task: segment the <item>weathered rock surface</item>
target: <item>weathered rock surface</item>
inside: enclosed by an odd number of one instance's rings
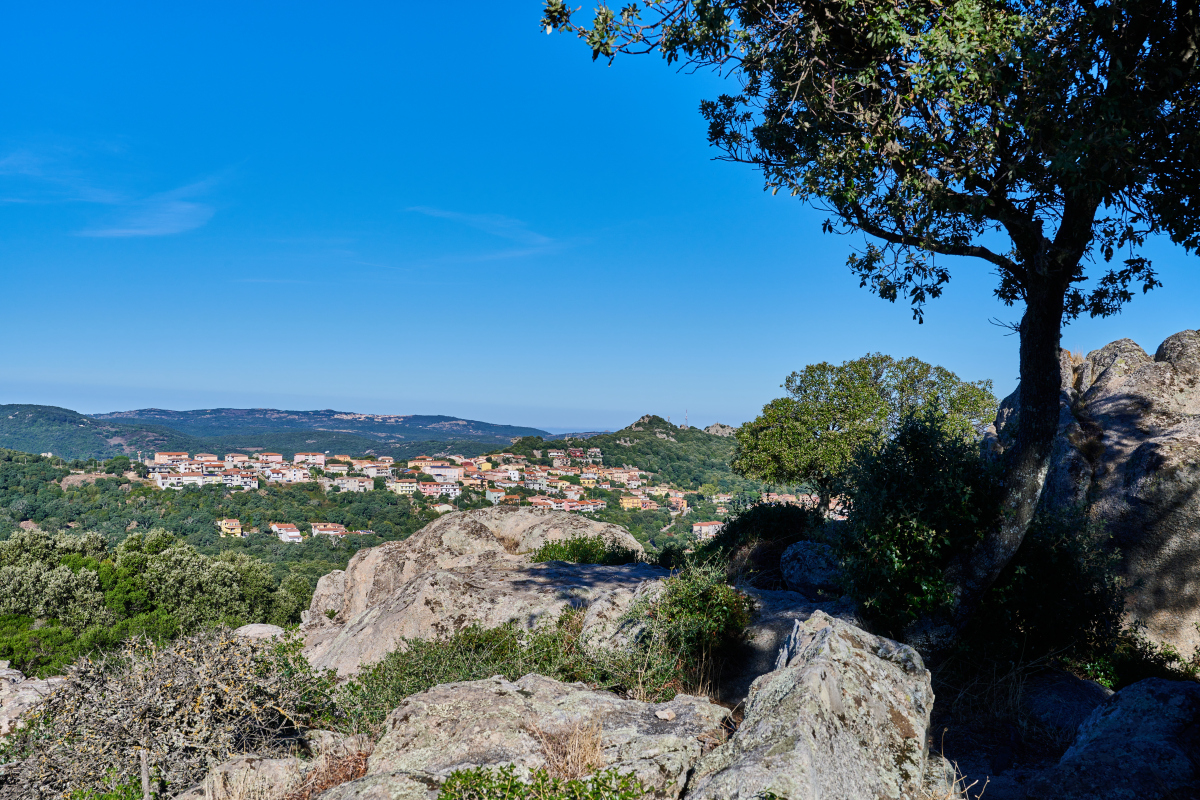
[[[403,638],[433,638],[449,635],[471,624],[493,627],[512,621],[529,628],[557,618],[566,607],[587,608],[593,601],[619,590],[631,595],[642,582],[666,576],[667,571],[644,564],[613,567],[555,562],[532,564],[524,554],[547,541],[585,535],[602,537],[639,552],[642,548],[624,529],[564,512],[498,507],[444,516],[406,540],[360,551],[352,558],[346,571],[333,572],[320,580],[303,628],[306,655],[315,666],[335,669],[342,677],[378,660],[397,647]]]
[[[1151,358],[1135,342],[1123,338],[1077,361],[1064,352],[1062,405],[1058,434],[1043,496],[1043,506],[1052,510],[1085,505],[1093,518],[1104,523],[1122,554],[1122,570],[1131,587],[1126,607],[1130,619],[1145,623],[1148,635],[1189,655],[1200,643],[1196,623],[1200,622],[1200,331],[1187,330],[1167,338]],[[1004,449],[1016,430],[1016,392],[1002,403],[996,422],[995,449]]]
[[[1033,678],[1022,688],[1021,705],[1024,711],[1064,744],[1074,739],[1080,725],[1101,705],[1113,695],[1113,691],[1096,682],[1082,679],[1066,673],[1051,673]]]
[[[679,798],[693,764],[709,749],[721,742],[727,710],[702,698],[680,695],[668,703],[648,704],[530,674],[513,683],[498,676],[487,680],[440,685],[405,700],[386,720],[385,731],[369,761],[367,776],[323,793],[322,800],[385,798],[392,800],[426,800],[453,770],[473,767],[515,765],[519,776],[527,778],[530,770],[547,767],[550,758],[542,737],[564,737],[590,725],[597,726],[603,767],[634,774],[661,798]]]
[[[45,679],[27,679],[20,671],[3,667],[0,671],[0,737],[9,734],[18,726],[21,716],[39,704],[57,686],[64,682],[63,678],[57,676]]]
[[[1200,683],[1147,679],[1121,690],[1093,712],[1081,726],[1074,742],[1056,766],[1045,772],[1026,787],[1029,800],[1157,800],[1161,798],[1200,797]]]
[[[222,763],[209,772],[198,792],[191,790],[187,794],[206,800],[244,800],[249,797],[258,800],[281,800],[300,783],[306,765],[298,758],[262,758],[248,754]]]
[[[789,589],[814,597],[840,593],[841,573],[840,565],[832,546],[818,542],[800,541],[789,546],[783,553],[780,560],[780,568],[783,578]]]
[[[852,624],[858,624],[854,603],[848,598],[829,601],[817,601],[796,592],[765,590],[742,586],[741,590],[751,597],[755,604],[755,611],[747,632],[747,641],[741,651],[730,661],[720,679],[719,691],[721,701],[736,706],[746,702],[753,682],[761,676],[775,669],[780,649],[791,634],[797,622],[805,622],[818,611]]]
[[[748,800],[769,791],[787,798],[910,798],[919,796],[927,778],[926,736],[933,699],[929,676],[916,650],[870,634],[817,610],[806,622],[797,622],[779,654],[778,669],[759,678],[752,687],[744,721],[730,740],[700,760],[687,793],[688,800]],[[940,757],[933,766],[937,772],[946,772]]]
[[[233,631],[234,636],[257,641],[266,640],[284,636],[284,630],[279,626],[262,623],[254,623],[241,626]]]

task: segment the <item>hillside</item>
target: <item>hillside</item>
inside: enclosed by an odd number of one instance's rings
[[[67,459],[106,458],[165,450],[195,452],[264,451],[279,452],[290,458],[296,451],[328,451],[356,455],[389,455],[398,459],[443,452],[477,455],[520,436],[544,434],[538,429],[435,416],[396,417],[328,411],[298,412],[263,409],[224,409],[180,412],[152,409],[90,416],[55,406],[23,405],[0,405],[0,447],[32,453],[48,452]]]
[[[728,466],[736,442],[732,436],[712,434],[695,427],[682,428],[654,415],[646,415],[627,427],[616,432],[591,435],[586,438],[586,447],[598,447],[603,451],[605,466],[631,465],[658,474],[661,479],[685,489],[697,490],[707,484],[722,492],[734,492],[760,489],[762,484],[736,476]],[[543,444],[552,440],[530,437],[513,444],[506,450],[532,457],[534,449],[541,450]],[[569,444],[570,439],[554,439],[553,446]]]
[[[508,442],[522,436],[550,436],[547,432],[534,428],[496,424],[447,416],[425,415],[379,415],[330,410],[296,411],[269,409],[223,409],[176,411],[160,409],[143,409],[92,415],[94,419],[166,427],[192,436],[213,437],[305,430],[355,434],[383,442],[413,441],[469,441]]]

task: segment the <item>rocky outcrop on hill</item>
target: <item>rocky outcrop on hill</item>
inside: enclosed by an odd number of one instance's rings
[[[870,634],[819,611],[803,622],[798,622],[779,653],[777,669],[754,681],[743,721],[730,740],[700,761],[687,794],[688,800],[750,800],[768,792],[787,798],[910,798],[920,796],[926,784],[927,763],[926,738],[933,698],[929,674],[917,653],[909,647]],[[934,757],[933,772],[945,774],[939,757]]]
[[[1200,643],[1200,532],[1200,331],[1187,330],[1167,338],[1151,358],[1129,338],[1116,341],[1080,359],[1063,352],[1063,388],[1059,430],[1043,495],[1043,506],[1052,510],[1084,505],[1093,519],[1105,524],[1122,556],[1122,570],[1131,588],[1126,607],[1131,619],[1143,622],[1152,639],[1170,644],[1189,655]],[[1000,405],[992,446],[1000,451],[1008,445],[1015,431],[1018,390]]]
[[[585,608],[597,599],[617,590],[632,592],[644,581],[665,577],[667,571],[643,564],[612,567],[555,562],[531,564],[525,554],[547,541],[578,536],[602,536],[612,543],[641,552],[641,546],[624,529],[564,512],[499,507],[446,515],[407,539],[358,552],[345,570],[321,578],[302,627],[306,643],[305,654],[315,666],[334,669],[343,676],[356,672],[361,665],[376,662],[407,638],[433,638],[450,634],[474,623],[489,628],[513,621],[530,628],[557,618],[566,607]]]
[[[717,436],[728,437],[735,435],[735,428],[718,422],[708,426],[703,429],[706,433]]]

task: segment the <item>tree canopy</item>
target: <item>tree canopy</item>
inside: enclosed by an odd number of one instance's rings
[[[873,446],[894,435],[904,419],[924,410],[935,412],[952,434],[964,439],[979,435],[997,411],[990,381],[965,382],[943,367],[931,365],[913,357],[898,359],[877,353],[837,365],[821,362],[789,375],[783,385],[788,395],[765,405],[762,415],[738,428],[733,467],[737,473],[777,484],[809,484],[826,504],[860,449]]]
[[[617,12],[601,4],[589,22],[578,25],[564,0],[547,0],[542,24],[581,36],[596,58],[654,52],[689,68],[712,66],[730,77],[738,89],[702,104],[709,140],[727,158],[761,169],[768,190],[785,192],[829,210],[825,230],[864,234],[865,244],[847,260],[862,285],[888,301],[908,300],[918,321],[951,278],[951,256],[984,260],[999,277],[995,293],[1006,305],[1021,304],[1019,420],[1015,446],[1006,453],[1005,510],[998,528],[984,539],[957,581],[955,617],[959,626],[1019,548],[1039,500],[1058,418],[1061,327],[1080,315],[1113,315],[1140,289],[1145,293],[1160,283],[1143,247],[1152,236],[1163,235],[1192,253],[1200,244],[1200,67],[1200,21],[1194,0],[1027,0],[915,0],[636,0]]]

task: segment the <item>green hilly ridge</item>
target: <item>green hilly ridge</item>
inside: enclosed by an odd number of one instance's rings
[[[585,439],[550,441],[535,437],[524,438],[504,450],[532,457],[535,449],[543,452],[547,449],[570,446],[597,447],[602,450],[605,466],[631,465],[655,473],[662,480],[686,489],[696,490],[707,484],[722,492],[752,491],[761,489],[761,483],[736,476],[728,466],[736,443],[733,437],[710,434],[699,428],[677,426],[658,416],[648,415],[619,431],[591,436]]]
[[[398,459],[437,452],[454,452],[469,456],[477,455],[520,436],[549,435],[535,428],[501,425],[446,416],[401,416],[367,415],[333,411],[282,411],[271,409],[222,409],[182,412],[152,409],[87,416],[65,408],[36,405],[0,405],[0,447],[32,453],[49,452],[66,459],[109,458],[118,455],[150,454],[157,450],[197,452],[264,451],[279,452],[290,458],[297,451],[327,451],[356,455],[388,455]]]

